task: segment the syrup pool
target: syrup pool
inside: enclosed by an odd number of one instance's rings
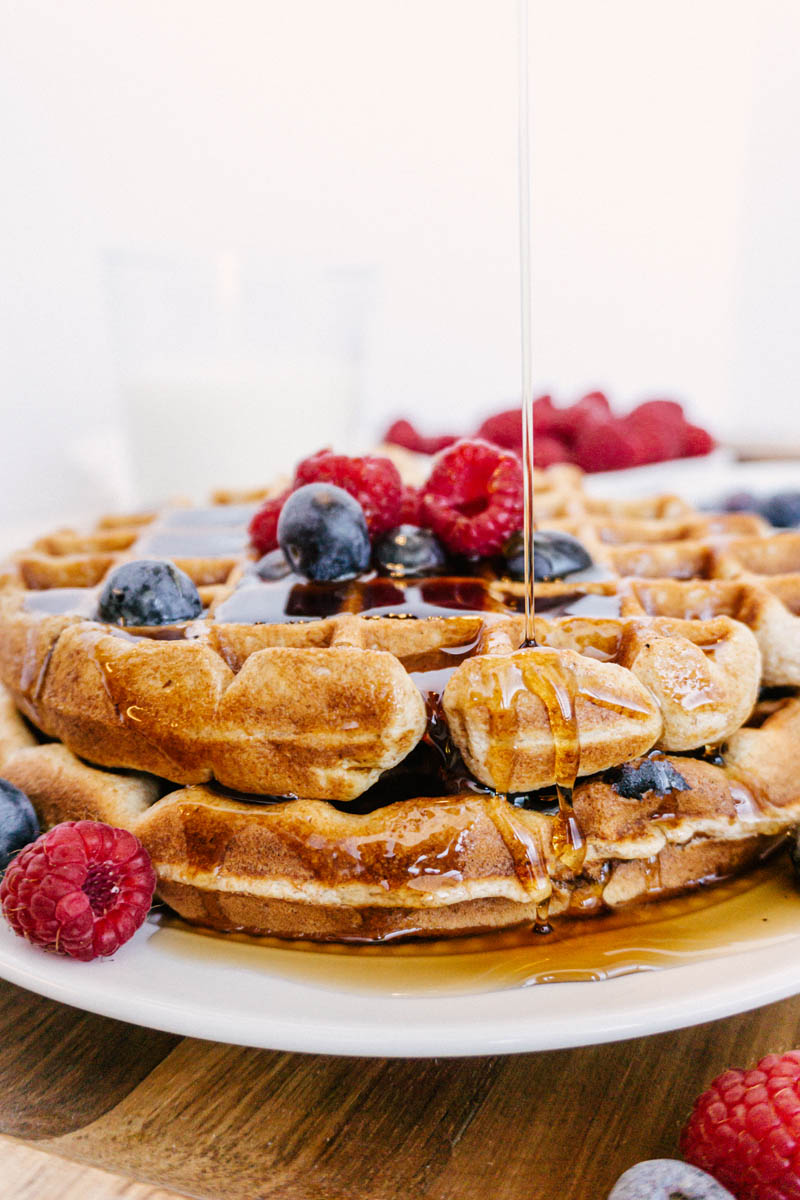
[[[205,961],[220,967],[265,972],[325,990],[401,996],[475,994],[561,982],[597,982],[637,972],[679,967],[785,943],[788,953],[797,953],[793,944],[800,936],[800,899],[788,855],[782,856],[744,875],[689,894],[598,917],[559,920],[545,936],[529,929],[442,941],[401,942],[366,945],[289,942],[234,933],[222,934],[188,925],[165,911],[150,917],[150,946],[178,963],[182,960]]]

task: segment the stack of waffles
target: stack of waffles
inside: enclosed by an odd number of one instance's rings
[[[3,571],[0,589],[0,773],[29,794],[45,825],[88,817],[132,830],[154,859],[160,897],[187,920],[213,927],[290,937],[349,940],[448,935],[514,926],[564,914],[588,915],[701,886],[745,869],[771,852],[800,820],[800,786],[791,758],[800,733],[800,533],[774,533],[757,515],[699,513],[675,495],[624,503],[587,497],[578,470],[558,466],[536,475],[536,515],[540,527],[576,535],[592,556],[592,569],[536,586],[536,648],[524,647],[523,586],[490,559],[413,580],[369,573],[352,580],[316,585],[291,574],[265,580],[256,570],[246,526],[263,495],[218,494],[210,506],[102,519],[91,533],[58,531],[16,555]],[[201,618],[173,625],[120,628],[97,619],[97,597],[104,580],[122,561],[169,558],[194,580],[204,605]]]

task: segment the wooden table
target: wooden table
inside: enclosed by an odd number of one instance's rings
[[[176,1194],[222,1200],[555,1200],[603,1200],[618,1174],[640,1158],[676,1155],[677,1134],[696,1094],[721,1069],[800,1044],[800,997],[719,1022],[650,1038],[576,1050],[503,1057],[427,1060],[352,1059],[243,1049],[150,1031],[62,1006],[0,982],[0,1135],[0,1176],[3,1200],[169,1200]],[[67,1158],[101,1170],[73,1167]]]

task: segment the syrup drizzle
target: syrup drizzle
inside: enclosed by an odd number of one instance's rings
[[[533,414],[531,275],[528,9],[527,0],[519,0],[518,9],[518,142],[522,414],[523,436],[523,519],[525,590],[525,622],[522,649],[534,651],[520,671],[524,686],[541,700],[546,710],[554,743],[554,773],[559,809],[552,826],[552,847],[557,859],[571,870],[580,871],[585,855],[585,842],[574,812],[572,796],[580,764],[580,744],[575,705],[577,686],[572,669],[556,653],[540,651],[535,637],[534,506],[534,437]],[[543,902],[537,910],[536,931],[549,932],[547,904]]]
[[[524,823],[524,819],[513,805],[508,802],[505,796],[496,795],[489,801],[491,817],[503,840],[510,854],[518,881],[529,897],[535,898],[541,895],[542,890],[549,888],[549,878],[540,848],[532,832]]]
[[[573,792],[580,764],[580,746],[576,713],[577,683],[572,669],[556,652],[545,655],[540,650],[536,655],[536,670],[526,666],[521,671],[526,688],[538,696],[546,708],[554,745],[554,774],[559,810],[552,825],[552,848],[559,861],[574,871],[580,871],[586,854],[585,842],[573,809]]]
[[[736,954],[768,945],[784,945],[789,955],[797,940],[797,890],[788,856],[781,856],[765,865],[751,867],[747,873],[679,896],[657,890],[655,878],[651,898],[658,903],[641,904],[586,919],[577,908],[561,918],[547,937],[537,937],[537,926],[436,941],[292,942],[188,925],[168,912],[151,914],[144,935],[156,937],[158,948],[188,962],[212,960],[223,969],[242,968],[270,972],[324,990],[397,995],[465,995],[555,982],[600,981],[636,972],[664,969]]]
[[[521,385],[523,440],[524,571],[525,577],[525,634],[523,647],[536,647],[535,631],[534,558],[534,460],[531,303],[530,187],[529,183],[530,161],[528,65],[528,0],[519,0],[518,17],[518,43],[519,49],[518,82],[519,115],[518,120],[519,228],[520,260],[521,346]]]

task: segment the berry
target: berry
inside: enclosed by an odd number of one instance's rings
[[[781,1055],[767,1055],[751,1070],[731,1069],[718,1076],[697,1100],[681,1136],[681,1150],[688,1161],[707,1171],[740,1200],[796,1200],[800,1195],[800,1049]]]
[[[458,438],[454,435],[446,435],[427,437],[419,433],[408,420],[398,420],[392,424],[384,436],[384,441],[390,444],[398,445],[410,451],[418,453],[432,455],[454,443]]]
[[[374,548],[374,562],[379,573],[397,577],[420,575],[439,570],[445,565],[446,555],[436,536],[431,531],[408,524],[403,524],[383,535]]]
[[[800,524],[800,492],[790,491],[775,494],[760,505],[760,513],[775,527],[790,527]]]
[[[643,1161],[632,1167],[621,1176],[610,1193],[608,1200],[736,1200],[733,1196],[706,1172],[685,1163],[669,1159]]]
[[[534,579],[538,582],[548,582],[587,569],[593,565],[592,560],[582,543],[567,533],[555,531],[536,531],[534,535]],[[516,530],[504,545],[503,552],[509,573],[516,580],[524,580],[524,533]]]
[[[622,424],[639,443],[639,461],[643,463],[663,461],[681,457],[683,452],[685,431],[686,426],[680,405],[667,401],[652,401],[639,406],[624,418]]]
[[[729,495],[725,499],[722,506],[726,512],[757,512],[760,506],[759,502],[753,494],[745,491],[741,491]]]
[[[579,431],[585,424],[596,421],[604,421],[610,419],[612,415],[608,400],[603,393],[597,391],[585,395],[580,401],[556,411],[556,418],[553,432],[570,441],[574,439]]]
[[[253,564],[251,573],[266,582],[282,579],[291,573],[291,568],[282,550],[279,548],[264,555],[257,563]]]
[[[314,483],[302,486],[289,497],[283,507],[278,524],[278,536],[281,548],[292,569],[315,581],[330,581],[354,576],[367,568],[370,556],[370,541],[364,512],[359,503],[343,488],[327,483]]]
[[[398,524],[420,525],[421,521],[421,494],[418,488],[407,485],[404,490],[399,515]]]
[[[534,431],[557,438],[568,448],[572,447],[579,433],[585,425],[598,421],[602,422],[612,419],[609,402],[601,392],[592,392],[574,404],[559,408],[553,406],[549,397],[543,397],[534,402]]]
[[[619,421],[620,429],[626,432],[635,448],[636,458],[636,465],[665,461],[681,457],[683,444],[683,430],[665,425],[661,426],[651,421],[637,421],[628,417]]]
[[[520,527],[522,520],[522,466],[516,455],[477,440],[463,440],[441,453],[421,494],[424,521],[452,552],[469,556],[486,556],[498,552],[511,533]]]
[[[130,832],[93,821],[60,823],[23,850],[8,868],[0,886],[0,905],[14,932],[46,950],[86,961],[114,954],[142,925],[152,902],[157,877],[144,846]]]
[[[571,461],[570,448],[559,429],[559,417],[564,410],[553,409],[549,395],[537,399],[533,405],[534,451],[534,465],[543,468],[556,463]],[[523,450],[522,409],[512,409],[492,416],[483,422],[476,436],[522,456]]]
[[[296,471],[295,488],[314,482],[323,482],[333,484],[349,493],[360,505],[365,516],[370,537],[375,537],[398,524],[404,489],[398,470],[389,459],[375,456],[353,457],[333,454],[330,450],[324,450],[299,463]]]
[[[607,418],[588,422],[578,431],[573,449],[575,460],[582,469],[588,472],[622,469],[636,465],[642,458],[642,443],[640,437],[616,418]]]
[[[665,796],[674,791],[691,790],[686,780],[672,764],[662,758],[648,758],[633,762],[626,763],[609,773],[607,777],[618,794],[626,798],[641,799],[650,791],[659,796]]]
[[[0,778],[0,874],[4,871],[17,853],[39,835],[39,823],[34,809],[26,794],[5,779]]]
[[[202,613],[202,603],[196,586],[187,574],[168,561],[156,560],[139,560],[122,564],[111,573],[101,591],[98,604],[98,616],[102,621],[128,626],[155,626],[193,619]]]
[[[552,399],[549,395],[544,395],[535,399],[533,403],[533,424],[535,433],[545,435],[556,432],[558,423],[558,410],[553,406]]]
[[[701,427],[690,424],[686,424],[683,431],[682,454],[687,457],[702,456],[711,452],[715,446],[714,440],[710,433]]]
[[[586,394],[574,407],[582,407],[582,412],[591,409],[592,412],[602,414],[611,414],[610,404],[605,394],[600,389]]]
[[[557,463],[570,462],[572,458],[571,452],[564,441],[557,437],[549,435],[540,435],[536,433],[534,437],[534,465],[539,468],[545,468]]]
[[[682,406],[675,401],[659,400],[654,400],[641,403],[630,412],[627,419],[637,424],[682,430],[685,426],[685,418]]]
[[[503,556],[505,560],[506,568],[512,578],[519,581],[524,579],[524,557],[525,553],[524,542],[524,534],[522,530],[516,530],[507,540],[502,549]]]
[[[267,499],[252,518],[248,530],[252,546],[263,556],[278,547],[277,531],[278,521],[283,505],[291,492],[291,488],[286,490],[278,496]]]
[[[486,419],[477,431],[476,437],[520,454],[522,450],[523,441],[522,418],[522,408],[513,408],[496,414]]]

